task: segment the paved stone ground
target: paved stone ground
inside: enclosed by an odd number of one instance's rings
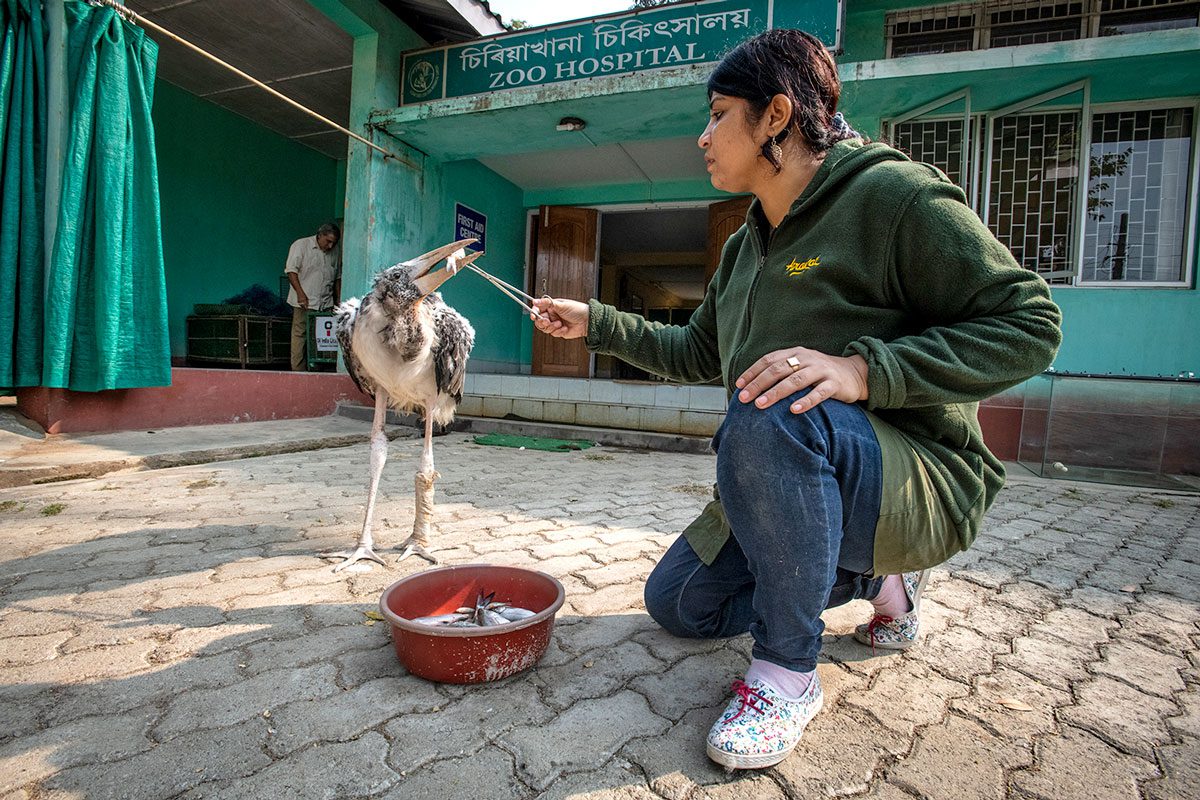
[[[1016,477],[1002,495],[977,546],[935,573],[924,603],[925,644],[905,654],[872,655],[848,634],[869,608],[862,602],[830,612],[820,674],[828,700],[795,754],[771,771],[728,775],[707,761],[702,738],[748,659],[749,637],[717,643],[678,640],[656,629],[641,607],[641,584],[657,557],[704,502],[714,457],[601,449],[565,454],[485,448],[456,433],[437,440],[439,554],[446,563],[488,562],[535,566],[560,578],[568,591],[549,653],[536,669],[497,683],[472,687],[434,685],[404,673],[391,652],[386,627],[366,617],[387,584],[423,567],[415,562],[340,577],[312,555],[355,539],[364,500],[367,447],[332,449],[0,490],[0,798],[588,798],[874,798],[1108,800],[1200,797],[1200,611],[1200,497]],[[383,485],[381,539],[393,547],[409,532],[418,441],[394,441]]]

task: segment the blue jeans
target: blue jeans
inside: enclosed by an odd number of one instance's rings
[[[710,566],[701,562],[683,536],[676,540],[649,576],[645,591],[646,610],[667,631],[685,638],[724,638],[750,632],[754,640],[753,656],[793,670],[814,670],[823,634],[822,610],[856,599],[872,599],[878,594],[883,578],[872,576],[874,538],[883,487],[880,445],[864,412],[859,406],[828,399],[804,414],[792,414],[790,404],[807,392],[803,391],[764,410],[734,398],[712,444],[717,453],[717,482],[723,509],[733,533]]]

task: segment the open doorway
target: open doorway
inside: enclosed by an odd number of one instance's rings
[[[654,322],[685,325],[700,303],[715,271],[725,240],[742,225],[751,198],[747,196],[710,204],[643,208],[598,208],[543,206],[529,218],[529,293],[581,298],[594,297],[621,310],[639,313]],[[581,341],[534,337],[532,375],[658,381],[662,379],[608,356],[590,357]]]
[[[651,321],[681,325],[686,323],[703,298],[705,285],[708,206],[697,207],[604,212],[602,216],[599,270],[599,299],[620,309],[641,314]],[[612,357],[603,356],[596,358],[595,377],[637,380],[662,380],[657,377]]]

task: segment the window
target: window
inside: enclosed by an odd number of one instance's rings
[[[971,193],[971,185],[969,178],[965,183],[962,167],[962,154],[964,125],[962,119],[944,120],[915,120],[901,123],[893,127],[891,133],[893,144],[916,161],[927,163],[939,168],[957,185],[963,188],[969,197]]]
[[[999,241],[1011,251],[1018,262],[1055,285],[1124,286],[1188,286],[1196,214],[1191,204],[1195,192],[1197,103],[1168,102],[1160,108],[1144,102],[1127,108],[1115,104],[1092,110],[1085,102],[1086,118],[1079,108],[1026,107],[993,119],[988,163],[987,115],[973,116],[966,137],[964,116],[912,117],[889,127],[890,142],[914,159],[936,166],[972,197],[972,187],[984,187],[977,209]],[[1086,161],[1081,158],[1082,131],[1090,132]],[[969,168],[964,176],[963,141],[967,142]]]
[[[1080,2],[1045,4],[1037,2],[1006,7],[990,13],[989,48],[1081,39],[1084,3]]]
[[[1040,274],[1052,283],[1069,283],[1071,272],[1071,246],[1078,175],[1077,161],[1079,113],[1068,112],[1018,114],[998,119],[994,127],[989,204],[989,224],[998,239],[1010,249],[1018,263]]]
[[[1200,11],[1200,2],[1180,2],[1176,0],[1100,0],[1099,36],[1108,36],[1191,27],[1196,27]]]
[[[886,15],[888,58],[1066,41],[1097,36],[1108,36],[1197,26],[1200,19],[1200,0],[979,0],[979,2],[901,10]]]
[[[1170,108],[1096,114],[1093,118],[1089,165],[1087,201],[1088,205],[1083,242],[1082,281],[1145,282],[1180,282],[1187,276],[1184,262],[1188,213],[1188,180],[1192,154],[1193,108]]]
[[[965,10],[958,6],[943,6],[938,8],[926,10],[922,15],[894,14],[888,17],[888,41],[890,57],[969,51],[975,48],[974,13],[968,6]]]

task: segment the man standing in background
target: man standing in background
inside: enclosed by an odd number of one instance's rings
[[[327,223],[320,226],[315,236],[304,237],[293,242],[289,249],[285,269],[285,273],[291,286],[287,301],[293,308],[293,318],[291,340],[291,367],[293,371],[305,371],[307,362],[307,314],[309,309],[321,311],[332,309],[340,297],[341,270],[340,231],[336,225]]]

